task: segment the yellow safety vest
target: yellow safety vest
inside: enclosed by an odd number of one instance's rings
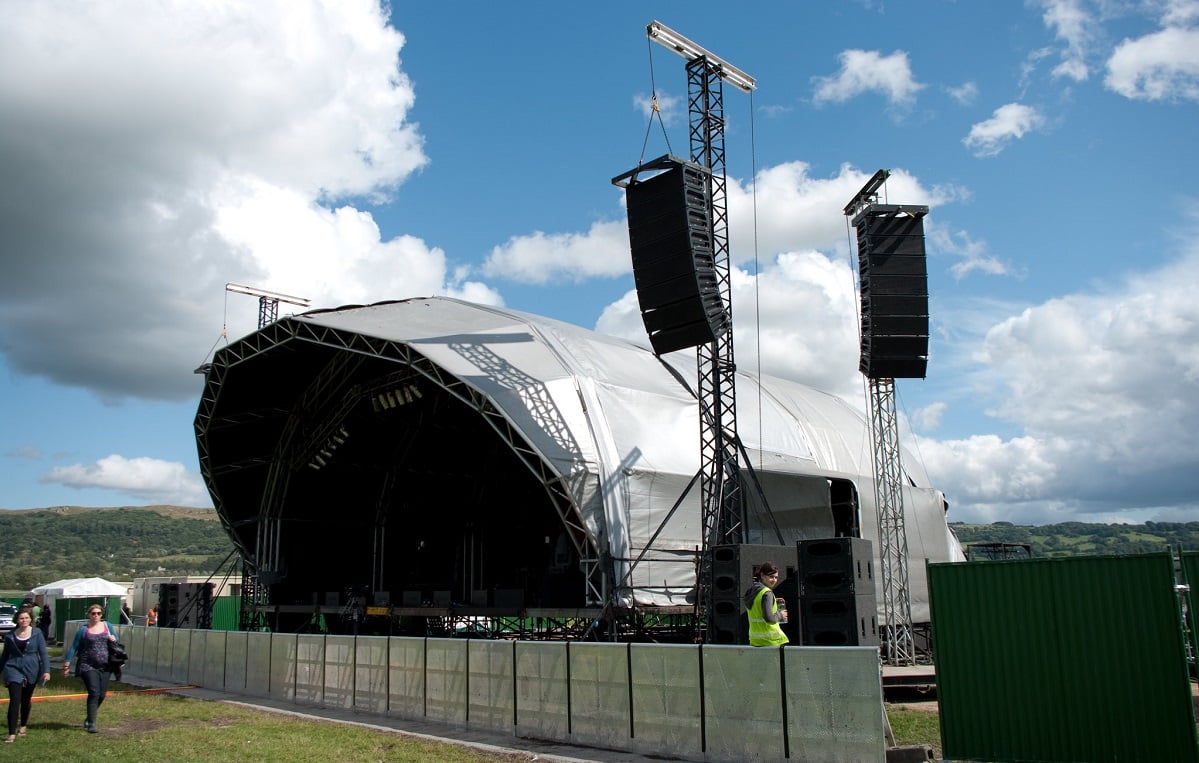
[[[771,589],[763,586],[755,596],[753,603],[747,612],[749,621],[749,641],[752,646],[777,646],[789,643],[789,639],[782,631],[779,623],[766,622],[763,616],[762,602],[765,592]],[[778,603],[776,598],[773,609],[776,614],[779,610]]]

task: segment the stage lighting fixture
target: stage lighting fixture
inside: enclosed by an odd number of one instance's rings
[[[756,89],[756,79],[697,44],[657,21],[653,21],[647,27],[647,34],[649,38],[674,51],[689,61],[699,58],[704,58],[718,70],[722,78],[740,90],[748,93]]]
[[[419,387],[413,383],[402,387],[377,394],[371,399],[373,409],[377,414],[381,410],[387,410],[409,404],[423,397]],[[344,436],[349,436],[346,432]]]

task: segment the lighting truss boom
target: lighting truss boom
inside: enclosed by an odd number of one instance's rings
[[[647,26],[648,37],[687,59],[690,160],[710,171],[706,179],[714,274],[727,315],[728,329],[710,343],[697,346],[698,398],[700,409],[700,456],[702,523],[702,543],[697,578],[696,621],[712,638],[715,632],[709,616],[712,610],[713,578],[711,551],[717,545],[741,544],[745,538],[745,500],[741,479],[736,418],[736,402],[726,185],[723,94],[725,80],[744,92],[751,92],[756,86],[752,77],[676,32],[655,21]]]

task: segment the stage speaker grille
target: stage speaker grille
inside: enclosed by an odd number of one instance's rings
[[[714,265],[714,250],[709,213],[707,170],[693,163],[668,162],[669,168],[645,180],[628,184],[626,194],[633,272],[641,315],[654,352],[660,354],[713,342],[729,328],[729,315],[723,301]]]
[[[803,597],[801,601],[803,641],[804,646],[879,646],[876,606],[876,597],[872,594],[857,596],[819,596]]]
[[[927,370],[929,330],[927,269],[923,220],[927,207],[892,205],[870,205],[856,219],[861,307],[860,371],[870,378],[924,378]]]
[[[873,555],[871,542],[862,538],[838,537],[834,538],[805,540],[797,543],[801,584],[801,596],[827,595],[875,595],[875,581],[873,575]]]

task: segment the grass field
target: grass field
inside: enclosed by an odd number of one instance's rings
[[[431,761],[435,763],[515,763],[534,759],[531,755],[495,753],[451,744],[439,744],[399,734],[356,726],[280,715],[226,703],[191,699],[165,694],[137,693],[136,688],[114,682],[98,716],[99,734],[86,733],[82,725],[85,715],[85,691],[79,679],[54,673],[49,687],[37,689],[27,734],[11,745],[0,743],[0,760],[75,762],[103,760],[241,763],[247,761],[327,762],[332,761]]]
[[[927,745],[933,749],[935,758],[939,760],[942,754],[938,713],[935,708],[928,709],[922,706],[905,707],[901,704],[888,704],[886,708],[887,714],[897,746]]]
[[[114,682],[99,714],[99,734],[88,734],[81,725],[85,714],[84,688],[78,679],[55,674],[49,687],[37,690],[28,733],[11,745],[0,745],[0,760],[83,762],[101,760],[240,762],[247,761],[327,762],[332,761],[402,761],[441,763],[514,763],[536,759],[532,754],[503,754],[449,744],[438,744],[392,732],[277,714],[232,704],[179,697],[168,694],[138,693],[137,688]],[[888,705],[888,714],[898,745],[928,744],[939,759],[941,753],[936,711]]]

